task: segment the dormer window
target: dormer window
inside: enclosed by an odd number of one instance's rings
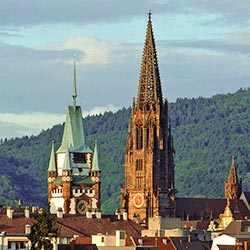
[[[82,153],[73,153],[73,162],[76,163],[84,164],[87,163],[86,158],[86,156]]]

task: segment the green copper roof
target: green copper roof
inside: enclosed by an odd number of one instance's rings
[[[95,139],[95,144],[93,157],[92,166],[92,170],[97,171],[101,170],[100,169],[99,167],[98,156],[97,146],[97,142]]]
[[[67,112],[66,120],[65,122],[63,136],[61,145],[57,152],[68,152],[66,151],[75,152],[86,152],[85,150],[89,148],[85,145],[85,139],[83,125],[81,107],[79,106],[73,107],[75,106],[69,106]]]
[[[66,152],[63,166],[63,170],[71,170],[70,163],[69,152]]]
[[[94,184],[94,183],[89,176],[73,176],[73,184],[78,184],[76,185],[81,184]]]
[[[77,90],[76,89],[76,71],[75,60],[74,62],[74,70],[73,89],[72,93],[73,101],[73,106],[68,106],[67,114],[65,123],[64,128],[63,136],[61,145],[57,152],[63,153],[64,152],[71,152],[92,153],[92,151],[86,144],[85,146],[85,141],[83,125],[83,120],[82,116],[81,107],[76,105]]]
[[[49,164],[48,171],[56,171],[55,156],[54,144],[54,140],[52,140],[52,143],[51,152]]]
[[[57,177],[53,183],[56,184],[62,184],[62,176],[57,176]]]

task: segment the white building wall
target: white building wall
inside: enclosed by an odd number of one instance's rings
[[[56,214],[57,212],[58,207],[59,208],[63,208],[62,209],[64,213],[64,199],[61,197],[57,198],[51,198],[50,203],[50,213],[52,214]]]
[[[218,236],[213,239],[213,243],[212,244],[211,250],[220,250],[218,246],[219,245],[226,245],[235,246],[236,240],[234,237],[226,235],[222,235]]]

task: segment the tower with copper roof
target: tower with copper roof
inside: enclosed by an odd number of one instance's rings
[[[96,142],[94,153],[88,145],[86,145],[83,125],[83,121],[81,107],[76,105],[77,90],[76,87],[76,67],[74,61],[74,75],[72,96],[73,98],[73,105],[68,106],[68,107],[61,145],[55,153],[54,142],[52,142],[52,146],[50,160],[48,170],[48,201],[50,213],[54,214],[60,209],[66,214],[77,214],[75,213],[85,214],[87,210],[93,211],[93,212],[100,209],[100,192],[101,172],[98,161],[97,146]]]
[[[128,133],[125,150],[125,184],[122,190],[122,209],[127,211],[129,219],[136,218],[140,220],[147,219],[154,216],[171,217],[175,217],[175,194],[173,148],[173,141],[171,133],[170,121],[168,115],[168,104],[167,100],[163,100],[159,70],[156,49],[151,20],[151,12],[149,12],[147,27],[146,36],[142,58],[137,98],[133,100],[131,121],[129,121],[128,129]]]
[[[233,155],[232,158],[232,163],[230,169],[228,180],[225,181],[225,186],[224,184],[225,190],[225,198],[228,199],[239,199],[240,196],[242,191],[242,183],[241,179],[240,181],[238,180],[237,171],[235,164],[235,159]]]

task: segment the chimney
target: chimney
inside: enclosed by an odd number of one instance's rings
[[[102,211],[96,211],[96,217],[99,221],[100,220],[102,215],[101,212]]]
[[[22,208],[21,207],[21,199],[18,199],[18,209]]]
[[[57,218],[63,218],[63,209],[60,207],[58,207],[57,212]]]
[[[139,242],[140,246],[143,244],[143,239],[138,239],[138,244]]]
[[[27,218],[30,218],[30,207],[29,206],[25,206],[24,212],[24,216]]]
[[[168,239],[164,238],[165,239],[162,239],[163,244],[166,245],[168,244]]]
[[[88,210],[87,209],[86,216],[88,219],[92,219],[92,211]]]
[[[10,206],[8,206],[7,209],[7,217],[11,219],[13,219],[13,213],[14,211],[12,207]]]
[[[28,234],[26,235],[30,234],[31,230],[31,225],[27,224],[25,226],[25,234]]]
[[[32,206],[32,213],[37,213],[38,211],[38,206]]]
[[[244,241],[244,250],[248,250],[248,245],[247,241]]]
[[[123,211],[123,220],[127,221],[128,220],[128,216],[126,211]]]

